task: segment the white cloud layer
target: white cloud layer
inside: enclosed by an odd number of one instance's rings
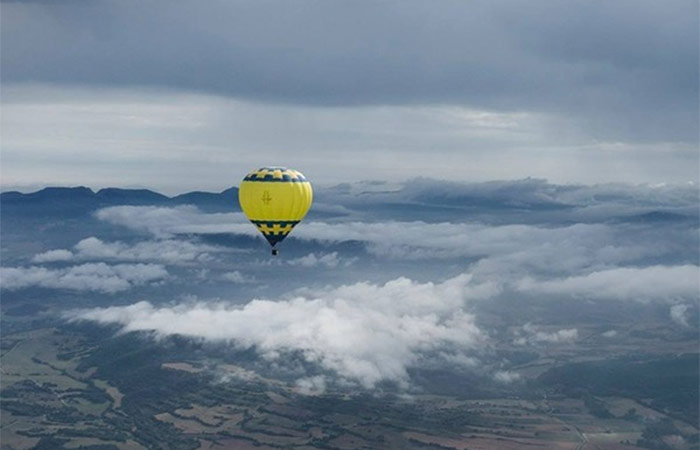
[[[657,238],[653,233],[606,224],[579,224],[563,226],[507,225],[495,226],[470,223],[439,223],[386,221],[382,222],[356,222],[341,223],[305,222],[295,229],[292,236],[296,239],[341,242],[353,240],[366,243],[369,251],[380,257],[415,259],[466,257],[483,258],[474,269],[475,274],[508,273],[535,271],[567,273],[608,267],[647,257],[656,257],[678,254],[678,240],[693,242],[695,230],[690,229],[650,244],[650,240]],[[180,234],[232,233],[258,237],[259,233],[250,225],[242,214],[205,214],[192,207],[163,208],[157,207],[118,206],[99,210],[97,216],[102,220],[139,231],[145,231],[161,237]],[[314,263],[313,258],[309,258],[305,263]]]
[[[32,258],[32,262],[37,263],[56,262],[63,261],[67,261],[72,260],[74,256],[72,252],[68,250],[64,249],[57,249],[53,250],[50,250],[36,255]]]
[[[682,326],[687,327],[689,326],[688,319],[688,312],[690,309],[690,305],[686,304],[677,304],[670,307],[669,314],[672,320]]]
[[[320,395],[324,393],[326,389],[326,381],[325,377],[321,375],[310,377],[306,377],[298,379],[296,383],[296,387],[298,392],[303,395]]]
[[[120,206],[104,208],[96,212],[96,216],[101,220],[114,224],[124,226],[137,231],[150,233],[158,237],[170,237],[176,234],[192,233],[201,234],[222,233],[231,232],[241,234],[256,235],[257,231],[250,224],[242,213],[218,213],[206,214],[202,213],[194,206],[185,205],[171,208],[167,207],[147,206]]]
[[[50,269],[35,266],[25,267],[6,267],[0,268],[0,279],[2,283],[3,289],[14,290],[31,287],[37,287],[83,291],[95,291],[107,293],[114,293],[126,290],[137,285],[141,285],[166,278],[168,274],[167,270],[161,265],[153,264],[128,264],[108,265],[104,263],[90,263],[81,265],[57,269]]]
[[[683,299],[697,299],[700,294],[698,283],[700,276],[700,267],[693,265],[684,265],[680,266],[655,266],[640,268],[630,268],[622,267],[594,272],[584,275],[551,280],[537,281],[530,278],[524,279],[517,283],[517,289],[524,292],[552,295],[562,295],[578,297],[601,299],[634,300],[645,302],[655,300],[662,300],[673,302]]]
[[[671,233],[627,224],[582,223],[555,227],[517,224],[497,226],[471,223],[384,222],[354,222],[341,223],[309,222],[294,229],[294,238],[329,242],[356,241],[364,242],[368,251],[379,258],[428,260],[436,258],[468,257],[476,259],[469,270],[476,281],[493,283],[504,289],[531,295],[550,295],[600,299],[677,302],[682,299],[699,299],[700,268],[694,264],[645,265],[644,261],[674,260],[683,248],[696,241],[697,230],[691,227],[674,229]],[[239,214],[204,214],[191,207],[176,208],[134,207],[103,208],[97,215],[103,220],[161,236],[182,233],[229,232],[257,236],[257,231]],[[287,262],[307,267],[318,266],[336,267],[353,262],[342,260],[335,251],[327,254],[313,253]],[[680,204],[687,204],[686,190],[660,189],[657,194],[663,197],[675,193],[681,196]],[[601,190],[601,195],[608,191],[637,203],[628,192]],[[674,203],[664,197],[666,203]]]
[[[320,254],[310,253],[302,257],[286,261],[291,265],[296,265],[304,267],[312,267],[323,266],[331,268],[337,267],[342,261],[337,252],[325,253],[327,254],[319,253]],[[346,266],[352,263],[351,259],[343,262]]]
[[[521,376],[518,372],[508,371],[503,370],[501,371],[496,371],[494,374],[494,379],[499,382],[505,384],[509,384],[521,380]]]
[[[405,278],[399,278],[382,285],[359,283],[328,289],[282,301],[254,300],[242,307],[224,303],[200,303],[158,307],[146,302],[120,307],[99,308],[74,312],[71,319],[121,324],[124,331],[152,331],[161,336],[177,334],[213,341],[229,341],[240,347],[253,347],[267,360],[277,360],[285,352],[297,352],[306,360],[336,374],[342,379],[370,387],[383,380],[390,380],[405,386],[409,381],[407,369],[418,362],[423,354],[437,351],[452,355],[462,355],[484,343],[486,338],[475,324],[473,316],[464,309],[470,299],[489,297],[495,292],[494,286],[474,283],[469,275],[461,275],[441,283],[418,283]],[[319,390],[325,386],[320,380],[300,380],[300,389]]]
[[[238,284],[242,284],[253,283],[255,282],[255,278],[247,276],[240,272],[236,270],[237,271],[226,272],[221,275],[221,279]]]
[[[697,299],[700,291],[696,280],[700,277],[699,266],[691,264],[644,266],[643,261],[677,258],[680,249],[695,241],[697,231],[691,227],[675,230],[671,233],[623,224],[582,223],[557,227],[515,224],[496,226],[470,223],[382,222],[355,222],[342,223],[306,222],[295,229],[293,235],[295,239],[335,242],[354,240],[364,242],[368,251],[379,258],[428,260],[436,258],[468,257],[478,260],[469,268],[476,281],[489,281],[518,292],[536,295],[562,295],[587,298],[649,301],[658,300]],[[98,217],[106,221],[161,236],[182,233],[228,232],[255,236],[259,233],[239,214],[204,214],[191,207],[171,208],[123,206],[99,210]],[[348,263],[332,252],[327,254],[313,253],[287,262],[307,267],[318,266],[336,267]],[[667,190],[661,190],[659,196],[668,194]]]
[[[79,183],[96,187],[148,186],[172,193],[201,189],[219,191],[231,186],[232,181],[260,163],[261,154],[267,160],[301,168],[313,181],[329,183],[371,178],[401,180],[419,175],[451,180],[538,177],[564,183],[620,181],[634,182],[683,182],[697,179],[697,145],[672,140],[661,143],[639,143],[583,139],[570,120],[559,115],[422,105],[321,108],[240,101],[189,94],[158,93],[146,90],[113,90],[13,84],[4,86],[3,125],[4,187],[53,184],[68,185]],[[141,163],[125,168],[126,161],[135,159]],[[95,144],[100,146],[100,158],[94,156]],[[108,134],[122,139],[104,139]],[[343,166],[342,171],[328,169]]]
[[[52,250],[36,255],[31,260],[36,263],[73,260],[86,261],[103,261],[107,260],[120,261],[148,261],[161,262],[169,264],[179,264],[192,261],[205,261],[211,258],[211,253],[223,250],[207,245],[194,243],[189,241],[171,239],[144,241],[131,245],[121,242],[105,242],[95,237],[90,237],[77,242],[72,251],[64,249]]]
[[[516,337],[513,342],[516,345],[524,345],[551,344],[571,343],[578,339],[578,329],[574,328],[566,329],[560,329],[552,332],[542,331],[540,327],[530,323],[526,323],[521,329],[515,331]]]

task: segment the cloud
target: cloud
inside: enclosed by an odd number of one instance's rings
[[[324,393],[326,389],[326,381],[324,376],[320,375],[317,376],[301,378],[296,381],[296,387],[298,392],[303,395],[320,395]]]
[[[203,262],[211,259],[210,253],[223,251],[223,249],[187,241],[170,239],[150,241],[144,241],[131,245],[121,242],[105,242],[93,236],[80,241],[74,246],[73,251],[62,249],[52,250],[33,256],[32,261],[37,263],[76,260],[81,261],[102,261],[106,260],[121,261],[152,261],[170,264],[180,264],[192,261]]]
[[[151,331],[160,336],[177,334],[206,340],[229,342],[243,348],[253,348],[266,360],[282,362],[285,354],[292,352],[345,380],[369,387],[386,380],[405,386],[409,383],[408,368],[418,363],[423,355],[430,353],[466,354],[484,346],[487,339],[474,322],[474,317],[465,310],[470,299],[489,297],[494,291],[488,286],[475,284],[469,275],[461,275],[441,283],[418,283],[405,278],[399,278],[381,285],[359,283],[321,290],[280,301],[254,300],[243,306],[224,303],[197,303],[158,307],[144,301],[132,305],[76,311],[69,316],[73,319],[120,324],[124,331]],[[309,387],[309,379],[300,384]]]
[[[163,266],[154,264],[128,264],[108,265],[104,263],[89,263],[81,265],[58,269],[49,269],[35,266],[14,268],[10,267],[0,268],[0,278],[3,288],[9,290],[16,290],[31,287],[39,287],[57,289],[68,289],[78,291],[95,291],[107,293],[115,293],[129,289],[134,286],[141,285],[166,278],[169,274]]]
[[[307,255],[299,258],[288,260],[287,263],[291,265],[296,265],[304,267],[310,267],[323,266],[331,268],[337,267],[340,263],[342,259],[338,257],[338,252],[331,252],[333,253],[322,254],[310,253]],[[344,265],[348,265],[352,261],[346,261]]]
[[[222,249],[207,245],[180,240],[171,239],[139,242],[133,245],[129,245],[121,242],[104,242],[94,236],[83,240],[74,246],[76,259],[87,260],[149,261],[157,261],[172,264],[194,261],[202,262],[211,259],[210,253],[222,251]]]
[[[50,250],[36,255],[32,258],[32,262],[39,263],[51,262],[66,261],[73,259],[73,254],[71,251],[63,249],[58,249],[54,250]]]
[[[608,204],[613,210],[595,213],[606,223],[570,223],[571,218],[562,223],[528,224],[495,225],[482,223],[402,221],[364,221],[330,222],[306,221],[295,229],[292,238],[332,246],[340,242],[356,241],[364,244],[365,251],[378,258],[386,260],[403,260],[470,259],[470,273],[480,282],[491,282],[503,289],[525,294],[610,299],[636,299],[642,301],[672,301],[676,298],[697,298],[699,287],[692,281],[698,277],[697,255],[692,250],[698,246],[696,226],[691,222],[654,222],[630,223],[611,220],[612,216],[643,204],[650,211],[674,207],[685,209],[698,196],[691,189],[672,187],[640,188],[643,193],[617,186],[599,188],[561,187],[534,182],[523,184],[534,192],[513,197],[514,205],[581,205],[586,209]],[[97,212],[100,219],[137,230],[149,230],[156,235],[174,236],[180,233],[233,233],[259,237],[257,231],[240,216],[202,213],[192,208],[114,207]],[[336,252],[322,253],[316,252],[287,262],[307,267],[322,266],[334,268],[351,262]],[[487,187],[499,194],[478,194],[485,198],[504,201],[519,183],[505,183]],[[441,197],[441,191],[431,190],[426,191],[429,198]],[[477,195],[468,188],[464,193],[455,188],[455,195]],[[387,186],[381,184],[374,187],[380,194]],[[418,199],[418,193],[403,197]]]
[[[233,271],[231,272],[227,272],[221,275],[221,277],[223,280],[239,284],[244,284],[251,283],[255,282],[255,278],[247,276],[243,274],[239,271]]]
[[[521,376],[518,372],[509,371],[501,370],[503,371],[498,371],[494,373],[494,379],[498,382],[505,384],[510,384],[517,381],[521,380]]]
[[[686,304],[677,304],[670,307],[669,314],[672,320],[678,324],[687,327],[689,326],[688,319],[688,310],[690,309],[690,305]]]
[[[10,188],[33,186],[85,184],[94,187],[123,187],[148,186],[174,195],[189,190],[220,191],[232,185],[263,160],[300,169],[315,183],[333,183],[372,179],[398,181],[423,176],[462,182],[532,177],[545,178],[562,184],[615,182],[648,183],[697,181],[698,144],[678,141],[648,143],[592,140],[583,135],[568,117],[527,112],[486,111],[468,107],[439,105],[324,108],[251,102],[171,91],[130,90],[3,83],[3,187]],[[93,152],[97,141],[101,150],[98,159]],[[139,165],[127,164],[133,158],[138,158]],[[35,129],[45,130],[41,135],[30,132]],[[106,140],[104,135],[120,137]]]
[[[598,271],[583,275],[551,280],[535,280],[531,278],[522,279],[517,284],[517,289],[522,292],[541,294],[601,299],[630,300],[645,302],[656,300],[675,302],[681,299],[697,299],[700,294],[698,283],[700,276],[700,267],[693,265],[683,265],[681,266],[655,266],[639,268],[631,267],[622,267]]]
[[[606,338],[613,338],[617,336],[618,332],[615,330],[609,330],[604,332],[600,335]]]
[[[2,76],[4,83],[33,81],[51,84],[126,87],[150,87],[199,92],[274,103],[333,106],[431,104],[465,105],[486,110],[540,112],[569,116],[596,138],[619,142],[625,138],[695,142],[697,138],[697,2],[674,0],[662,3],[626,1],[592,5],[584,1],[560,4],[539,0],[528,2],[445,2],[437,9],[431,1],[410,0],[401,2],[365,2],[292,5],[282,1],[249,4],[245,2],[218,2],[203,8],[193,0],[174,4],[158,1],[131,6],[114,0],[93,4],[42,2],[8,2],[3,7],[2,29],[3,37]],[[357,33],[357,24],[362,23],[362,33]],[[197,70],[179,70],[183,65]]]
[[[542,226],[514,224],[497,226],[472,223],[428,223],[420,221],[403,222],[399,221],[365,222],[354,221],[337,223],[305,221],[293,231],[292,238],[327,243],[354,241],[364,242],[369,252],[377,256],[394,259],[425,259],[470,257],[483,258],[474,270],[479,273],[502,273],[511,271],[570,272],[590,268],[610,266],[651,257],[664,257],[675,258],[687,251],[688,244],[698,240],[694,230],[688,229],[667,233],[664,229],[626,225],[596,224],[552,225]],[[102,220],[140,231],[148,231],[157,236],[171,236],[181,233],[185,234],[232,233],[258,237],[258,232],[240,214],[204,214],[191,207],[173,208],[120,206],[99,210],[97,216]],[[313,262],[313,258],[309,257],[307,263]]]
[[[566,329],[561,329],[551,332],[541,331],[540,327],[527,322],[520,330],[515,330],[516,337],[513,342],[516,345],[534,345],[544,343],[549,344],[572,343],[578,339],[578,329],[574,328]]]
[[[250,224],[242,213],[227,213],[203,214],[194,206],[185,205],[172,208],[151,206],[117,206],[100,209],[96,213],[97,218],[106,222],[127,227],[136,231],[147,232],[162,238],[167,238],[177,234],[195,233],[200,234],[210,234],[235,232],[241,234],[256,235],[257,231]]]
[[[589,185],[575,184],[554,184],[544,179],[530,178],[519,180],[497,180],[482,182],[458,182],[425,178],[416,178],[389,189],[387,185],[374,187],[378,191],[371,196],[363,195],[368,190],[360,183],[356,183],[363,190],[351,196],[341,191],[337,192],[344,201],[352,201],[351,197],[367,202],[396,201],[419,202],[465,208],[482,209],[492,213],[509,208],[521,212],[526,210],[532,213],[544,213],[544,217],[557,217],[556,212],[575,213],[575,217],[589,220],[597,217],[587,212],[587,208],[606,207],[598,212],[598,221],[611,217],[660,209],[669,210],[683,207],[688,215],[695,215],[699,195],[696,183],[678,184],[638,184],[610,183]]]

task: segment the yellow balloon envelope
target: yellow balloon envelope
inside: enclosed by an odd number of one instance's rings
[[[310,208],[313,198],[313,192],[310,182],[298,171],[280,167],[264,167],[249,173],[242,181],[239,188],[239,201],[241,208],[246,216],[258,229],[268,241],[273,248],[273,254],[277,254],[275,247],[277,243],[283,240],[304,217]]]

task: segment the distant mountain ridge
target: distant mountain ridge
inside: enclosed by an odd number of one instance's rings
[[[309,218],[324,220],[343,217],[364,220],[425,221],[429,222],[464,221],[497,224],[555,223],[560,224],[611,222],[619,221],[633,223],[670,222],[699,224],[698,195],[695,185],[660,187],[621,185],[556,185],[537,179],[467,183],[448,182],[428,179],[416,179],[401,183],[373,182],[344,183],[330,187],[318,186],[314,193],[314,206],[309,214]],[[84,186],[72,187],[49,187],[30,193],[11,191],[0,193],[0,210],[4,222],[11,218],[57,219],[70,218],[82,219],[98,209],[113,206],[168,206],[193,205],[204,212],[213,213],[239,212],[238,187],[232,187],[220,192],[194,191],[170,197],[148,189],[107,188],[96,191]]]
[[[219,193],[195,191],[171,197],[146,189],[133,189],[111,188],[100,189],[96,192],[86,186],[77,187],[48,187],[32,193],[23,193],[15,191],[0,192],[0,204],[4,211],[19,209],[23,210],[39,208],[45,211],[58,210],[75,213],[90,211],[99,208],[120,205],[129,205],[138,206],[142,205],[169,206],[192,204],[204,210],[211,211],[225,211],[240,210],[238,202],[238,187],[232,187]]]

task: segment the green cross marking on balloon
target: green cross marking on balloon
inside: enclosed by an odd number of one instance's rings
[[[269,193],[269,191],[264,191],[262,198],[263,203],[266,205],[268,205],[272,199]]]

